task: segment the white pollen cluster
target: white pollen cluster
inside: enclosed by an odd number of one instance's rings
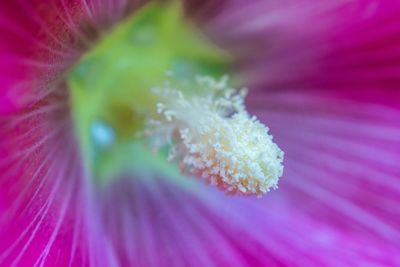
[[[170,151],[170,159],[178,160],[184,173],[201,177],[209,183],[214,185],[229,194],[255,195],[259,196],[267,192],[272,188],[276,188],[279,178],[283,172],[283,153],[273,141],[272,136],[268,134],[268,128],[258,121],[255,117],[251,117],[246,110],[244,104],[244,99],[246,95],[246,89],[236,90],[227,85],[227,77],[223,77],[219,82],[209,77],[198,77],[193,87],[199,90],[191,94],[183,94],[180,90],[172,88],[168,82],[164,88],[158,88],[154,90],[160,100],[157,106],[157,111],[162,117],[157,123],[158,132],[162,129],[172,147]]]

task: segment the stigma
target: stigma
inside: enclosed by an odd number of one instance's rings
[[[196,176],[217,187],[229,195],[255,195],[260,196],[277,187],[279,179],[283,172],[283,152],[273,141],[273,137],[269,133],[269,129],[253,116],[247,112],[244,102],[247,93],[246,89],[237,90],[229,86],[227,76],[217,80],[207,76],[199,76],[193,82],[175,83],[168,81],[161,87],[152,89],[158,100],[156,108],[158,117],[150,123],[147,132],[154,136],[161,137],[156,139],[170,146],[168,159],[178,162],[184,174]]]

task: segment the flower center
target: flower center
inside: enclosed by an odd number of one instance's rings
[[[178,161],[184,173],[204,178],[208,183],[214,184],[227,193],[260,195],[275,187],[282,172],[283,153],[272,141],[267,128],[247,113],[244,104],[245,91],[229,88],[226,77],[218,81],[210,77],[220,77],[227,72],[231,59],[229,55],[202,36],[198,30],[183,19],[181,6],[174,2],[169,4],[151,3],[117,26],[80,60],[70,73],[68,81],[71,89],[73,113],[77,135],[79,139],[87,168],[98,183],[103,184],[121,172],[160,169],[174,164],[164,165],[164,160],[169,154],[169,159]]]
[[[71,104],[76,131],[87,168],[100,183],[107,181],[118,172],[133,169],[137,170],[141,168],[154,169],[159,162],[148,150],[143,144],[143,139],[140,135],[147,120],[156,114],[157,97],[150,91],[151,87],[161,84],[165,79],[167,71],[175,72],[175,80],[184,80],[198,73],[216,76],[226,72],[231,59],[228,54],[206,39],[195,26],[190,24],[184,19],[181,6],[176,2],[169,3],[154,3],[148,4],[117,25],[109,32],[89,51],[85,54],[69,73],[68,82],[71,91],[72,99]]]

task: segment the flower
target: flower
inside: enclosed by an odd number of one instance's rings
[[[369,0],[341,1],[223,1],[188,1],[184,3],[186,17],[182,20],[179,5],[160,2],[153,3],[99,0],[87,1],[51,1],[19,0],[0,3],[0,103],[0,171],[0,266],[365,266],[399,266],[400,215],[397,206],[400,195],[399,178],[400,143],[398,58],[399,4]],[[222,140],[214,134],[221,130],[222,138],[232,132],[219,129],[232,115],[213,101],[220,96],[204,89],[205,95],[200,97],[187,79],[194,71],[209,75],[227,72],[250,89],[246,105],[248,111],[269,127],[276,143],[285,152],[284,173],[277,188],[261,198],[227,195],[213,187],[179,175],[172,163],[165,163],[165,147],[193,167],[197,167],[192,146],[205,144],[205,139]],[[171,82],[187,103],[183,114],[177,103],[148,92],[151,86],[161,86],[168,67],[172,67],[177,78]],[[195,103],[207,103],[211,116],[187,109]],[[203,131],[202,118],[216,122],[211,132]],[[219,151],[218,145],[213,153],[201,146],[201,155],[211,156]],[[226,158],[222,152],[218,162],[227,162],[240,151]],[[260,129],[261,125],[252,120],[248,129]],[[263,135],[267,147],[275,147],[267,135]],[[256,150],[261,147],[248,144],[243,149]],[[244,112],[242,104],[233,113]],[[239,116],[237,125],[245,125]],[[168,120],[166,111],[175,116]],[[193,23],[201,29],[187,27]],[[153,155],[148,147],[159,151]]]

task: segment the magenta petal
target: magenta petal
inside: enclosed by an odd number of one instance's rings
[[[0,114],[12,112],[37,102],[42,98],[51,93],[52,89],[57,86],[64,77],[64,73],[95,40],[99,34],[99,29],[106,29],[119,17],[123,15],[120,10],[126,5],[101,13],[97,13],[90,9],[94,8],[93,3],[89,4],[84,1],[75,0],[71,1],[60,0],[52,1],[28,0],[19,0],[17,1],[3,1],[0,5],[0,82],[2,86],[0,93]],[[107,13],[113,11],[117,12],[114,14]]]
[[[302,0],[298,1],[287,0],[283,1],[255,1],[251,4],[246,5],[241,1],[226,1],[225,9],[220,9],[220,13],[207,20],[207,29],[223,41],[224,45],[231,46],[242,58],[240,62],[240,69],[249,75],[253,82],[263,88],[272,90],[293,89],[324,88],[333,90],[346,90],[350,88],[361,90],[380,88],[397,89],[400,83],[398,68],[400,51],[398,47],[400,26],[397,18],[400,13],[399,3],[395,1],[383,2],[371,0],[347,1],[318,1]]]
[[[311,245],[318,236],[318,231],[327,232],[330,242],[341,239],[350,246],[326,243],[312,250],[318,255],[324,255],[325,245],[331,256],[338,260],[320,258],[327,261],[322,265],[341,266],[343,260],[347,261],[345,265],[356,265],[367,262],[385,266],[397,266],[400,262],[395,249],[400,246],[400,211],[396,206],[400,198],[400,189],[399,184],[400,170],[397,163],[400,159],[400,124],[398,118],[400,114],[400,107],[388,103],[384,104],[347,96],[333,92],[312,90],[306,91],[281,92],[254,95],[251,102],[253,108],[271,127],[277,141],[285,151],[286,165],[286,176],[282,179],[278,194],[284,194],[287,201],[301,213],[302,219],[297,218],[294,231],[298,231],[297,235],[301,235],[304,230],[296,226],[305,220],[318,225],[313,228],[314,232],[307,231],[307,236],[301,239],[306,243]]]

